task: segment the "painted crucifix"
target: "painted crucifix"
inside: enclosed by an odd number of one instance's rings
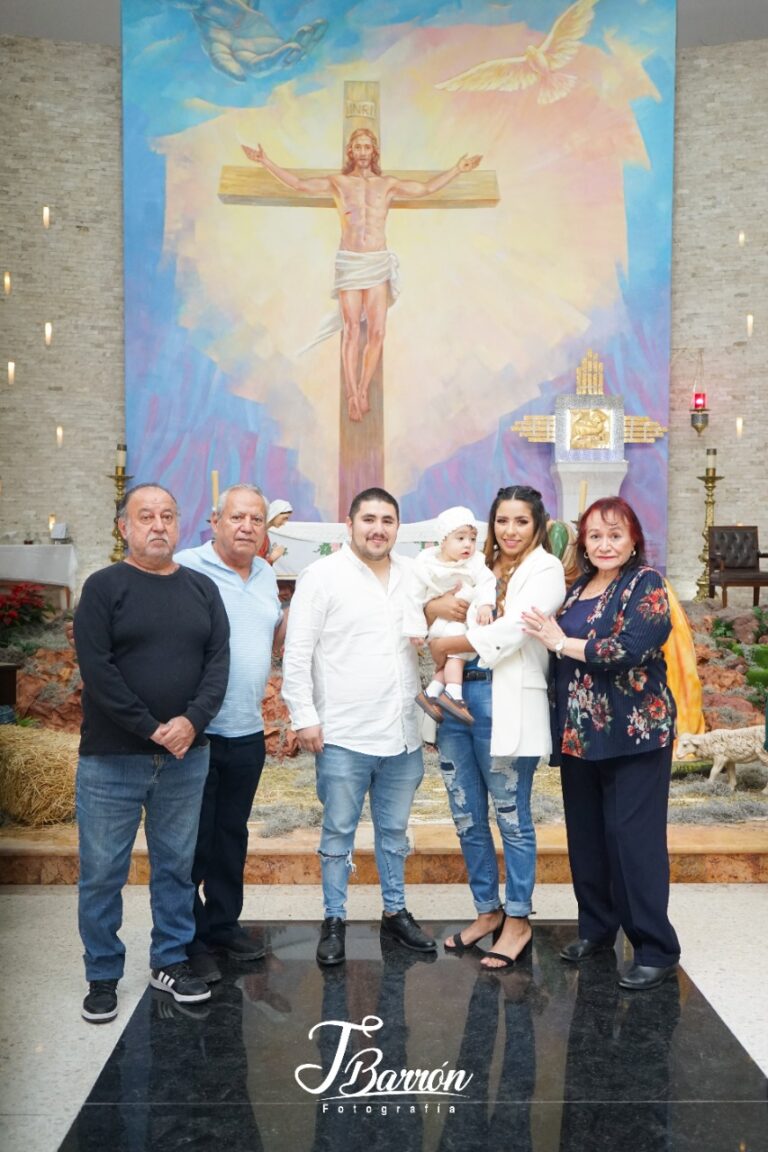
[[[340,217],[341,237],[336,262],[333,295],[339,299],[338,321],[329,325],[320,338],[341,330],[341,375],[343,394],[340,430],[339,515],[346,516],[351,496],[365,487],[384,482],[383,435],[382,352],[388,307],[399,294],[397,256],[386,247],[385,226],[390,207],[487,207],[499,202],[494,172],[474,173],[482,157],[464,155],[453,167],[442,172],[398,172],[382,175],[379,159],[379,84],[374,82],[346,82],[344,96],[344,147],[341,172],[281,168],[260,145],[254,148],[243,146],[246,155],[260,167],[248,170],[224,168],[218,195],[224,202],[294,206],[335,206]]]

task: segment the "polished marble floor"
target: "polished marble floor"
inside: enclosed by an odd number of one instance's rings
[[[573,934],[571,890],[540,886],[531,963],[497,976],[481,972],[478,953],[425,959],[379,940],[376,890],[353,890],[347,964],[325,971],[315,964],[317,889],[249,890],[248,912],[269,946],[266,960],[249,964],[229,963],[210,1003],[179,1007],[167,994],[148,990],[141,960],[147,937],[146,889],[126,893],[125,938],[130,955],[117,1022],[94,1028],[77,1019],[83,987],[74,922],[74,890],[2,890],[0,939],[7,978],[1,1023],[0,1144],[5,1152],[170,1152],[200,1149],[354,1152],[358,1149],[533,1152],[764,1152],[768,1147],[764,984],[766,890],[756,886],[676,886],[671,910],[683,943],[686,970],[659,990],[643,994],[620,993],[614,980],[620,949],[576,970],[558,960],[559,946]],[[466,891],[453,887],[411,889],[411,907],[439,940],[457,930],[468,912]]]

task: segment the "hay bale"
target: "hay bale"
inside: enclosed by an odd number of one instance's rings
[[[25,825],[38,826],[73,821],[75,814],[75,782],[79,737],[75,734],[38,728],[3,725],[0,729],[0,810],[14,821]]]

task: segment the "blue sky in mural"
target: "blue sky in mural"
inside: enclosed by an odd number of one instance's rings
[[[514,0],[510,3],[285,3],[260,5],[261,31],[274,52],[302,26],[315,25],[316,42],[298,62],[238,82],[212,64],[196,14],[205,6],[194,0],[123,0],[126,334],[126,383],[131,472],[159,477],[181,492],[185,515],[185,542],[197,542],[207,514],[209,471],[216,467],[226,482],[242,477],[268,484],[271,495],[289,495],[300,519],[336,518],[298,444],[292,443],[273,401],[235,393],[225,362],[210,355],[225,313],[199,310],[191,332],[184,266],[169,225],[169,176],[174,140],[195,135],[233,109],[268,111],[288,81],[294,101],[326,100],[327,71],[370,57],[392,59],[404,34],[419,30],[442,50],[446,33],[458,25],[501,28],[519,23],[544,34],[567,5],[563,0]],[[551,448],[522,440],[508,430],[526,412],[553,412],[556,395],[573,389],[573,369],[597,335],[610,391],[622,393],[627,413],[648,414],[667,422],[675,0],[596,0],[594,20],[583,42],[603,54],[617,42],[637,52],[655,95],[643,94],[630,105],[648,162],[622,165],[627,256],[614,262],[615,294],[610,302],[597,292],[587,331],[563,336],[549,361],[518,399],[519,373],[515,363],[495,368],[496,416],[476,425],[484,432],[456,445],[450,441],[442,458],[428,452],[420,468],[418,444],[397,441],[396,451],[411,452],[416,463],[397,485],[405,520],[431,516],[458,494],[480,514],[500,482],[510,477],[534,478],[552,508],[556,497],[550,476]],[[658,561],[664,558],[667,441],[652,446],[628,447],[630,478],[627,491],[648,526]],[[295,370],[289,354],[279,349],[271,354],[269,371],[290,377]],[[297,401],[303,421],[317,419]]]

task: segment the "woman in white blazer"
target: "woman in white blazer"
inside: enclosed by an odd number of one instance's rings
[[[547,532],[547,515],[539,492],[525,485],[500,488],[490,510],[485,560],[497,578],[496,618],[490,625],[470,627],[465,636],[436,638],[429,645],[438,668],[450,654],[475,650],[478,659],[465,666],[464,696],[475,722],[471,727],[447,714],[440,726],[438,740],[442,771],[476,909],[477,919],[443,943],[446,950],[462,953],[492,933],[494,948],[483,957],[482,966],[489,969],[511,968],[530,945],[532,933],[528,919],[535,877],[536,843],[530,805],[533,776],[540,759],[550,755],[551,741],[547,686],[548,652],[523,630],[522,614],[534,607],[547,615],[556,612],[566,596],[563,565],[551,554]],[[504,901],[500,902],[497,860],[488,817],[488,796],[492,799],[503,846],[506,876]]]

